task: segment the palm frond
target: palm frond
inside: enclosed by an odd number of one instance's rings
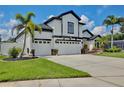
[[[28,12],[26,16],[26,22],[29,22],[31,19],[31,17],[35,17],[35,14],[32,12]]]
[[[25,27],[21,24],[18,25],[13,27],[11,33],[12,31],[12,36],[13,34],[13,33],[16,29],[17,34],[18,34],[20,30],[24,28]]]
[[[110,26],[108,25],[112,25],[112,22],[110,20],[106,19],[103,21],[103,25]]]
[[[20,14],[16,14],[16,20],[19,20],[23,25],[25,21],[25,18]]]
[[[29,21],[27,25],[29,35],[30,34],[33,40],[34,37],[35,25],[32,21]]]

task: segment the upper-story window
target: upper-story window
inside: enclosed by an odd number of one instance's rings
[[[68,33],[70,34],[74,34],[74,23],[72,22],[68,22]]]

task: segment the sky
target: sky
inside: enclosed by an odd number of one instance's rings
[[[95,34],[102,34],[106,32],[106,28],[102,25],[104,19],[109,15],[114,15],[118,17],[123,16],[124,16],[124,11],[123,13],[124,7],[124,6],[119,6],[119,5],[114,6],[100,5],[68,5],[64,6],[60,5],[39,5],[41,6],[35,5],[34,6],[28,5],[27,6],[21,5],[12,5],[7,6],[1,5],[0,8],[0,34],[2,34],[2,38],[6,40],[7,39],[11,36],[10,32],[12,27],[18,24],[18,22],[19,21],[15,20],[15,16],[18,12],[19,13],[23,15],[24,15],[28,12],[33,12],[37,15],[35,16],[37,17],[33,18],[33,21],[37,24],[43,23],[44,21],[53,16],[56,16],[64,12],[72,10],[80,17],[81,17],[82,21],[86,23],[89,30],[90,30]],[[118,28],[119,27],[114,28],[117,30]]]

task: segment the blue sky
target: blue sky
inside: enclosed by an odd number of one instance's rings
[[[38,24],[44,22],[42,21],[47,20],[50,15],[54,15],[55,16],[63,12],[70,11],[68,10],[73,10],[77,15],[82,16],[82,15],[86,17],[91,21],[92,21],[93,25],[96,26],[101,26],[103,21],[106,17],[106,16],[111,15],[120,16],[124,16],[124,11],[123,13],[124,7],[124,6],[108,6],[104,5],[106,6],[100,5],[102,6],[98,5],[100,6],[94,5],[77,5],[73,6],[67,5],[69,6],[65,6],[57,5],[59,6],[54,5],[48,6],[44,5],[43,7],[43,5],[39,6],[29,6],[31,5],[24,6],[22,5],[18,6],[12,5],[14,6],[2,6],[1,4],[0,9],[0,30],[1,30],[5,31],[4,30],[9,32],[10,31],[12,26],[16,24],[15,15],[18,13],[20,13],[24,15],[28,12],[32,11],[33,12],[37,15],[35,16],[37,17],[33,18],[34,22]],[[1,32],[0,34],[2,34]]]

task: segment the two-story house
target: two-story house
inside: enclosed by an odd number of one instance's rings
[[[93,49],[94,45],[95,38],[98,36],[93,35],[91,32],[86,29],[85,28],[85,23],[80,22],[81,19],[80,18],[77,14],[72,11],[68,11],[68,12],[63,13],[57,16],[50,18],[42,24],[40,24],[42,28],[42,32],[40,34],[36,29],[35,34],[34,41],[33,43],[30,36],[27,37],[26,43],[25,54],[27,54],[27,51],[31,51],[31,49],[33,49],[35,50],[35,54],[36,56],[47,55],[51,55],[51,50],[53,49],[57,49],[59,55],[66,54],[80,54],[81,52],[81,48],[82,48],[84,43],[87,43],[90,51]],[[2,54],[7,55],[8,49],[14,46],[18,47],[22,47],[23,40],[24,36],[22,31],[15,39],[16,42],[12,43],[14,44],[10,43],[2,44],[1,49],[2,50]]]

